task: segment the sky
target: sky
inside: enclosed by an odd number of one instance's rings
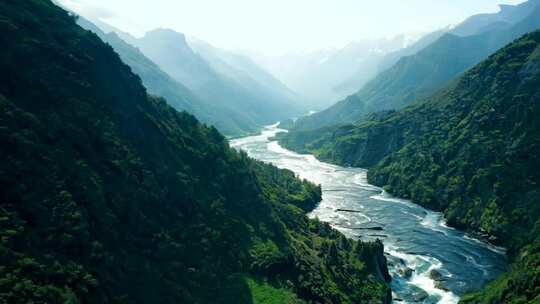
[[[249,50],[274,55],[289,52],[301,52],[340,47],[359,39],[390,37],[400,34],[414,34],[425,33],[458,23],[474,14],[498,11],[498,4],[519,4],[525,0],[150,0],[58,0],[59,2],[83,16],[101,20],[136,36],[141,36],[147,31],[157,28],[169,28],[206,41],[218,47],[233,50]]]

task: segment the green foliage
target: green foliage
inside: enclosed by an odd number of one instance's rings
[[[230,148],[226,140],[215,128],[202,125],[192,115],[175,111],[162,99],[148,96],[140,80],[112,49],[93,34],[78,27],[74,18],[47,0],[7,0],[0,2],[0,69],[0,186],[0,303],[250,303],[288,298],[294,303],[383,303],[389,293],[381,243],[365,244],[348,240],[327,225],[308,219],[304,213],[320,201],[321,188],[298,179],[290,172],[257,162]],[[352,249],[359,247],[365,248],[361,256]],[[322,250],[330,244],[332,253]]]
[[[279,139],[287,147],[302,151],[309,151],[322,158],[339,164],[370,167],[368,178],[370,182],[384,187],[387,191],[433,209],[443,211],[450,224],[489,238],[494,243],[506,246],[510,257],[516,259],[512,271],[489,288],[484,299],[498,298],[515,299],[515,304],[534,300],[532,294],[538,294],[538,257],[529,245],[538,241],[540,220],[540,126],[538,118],[540,114],[539,94],[540,82],[540,31],[536,31],[517,40],[499,51],[461,77],[447,88],[423,102],[396,112],[380,113],[356,125],[331,127],[317,131],[293,132]],[[527,253],[528,259],[517,258]],[[483,298],[478,294],[472,300]]]
[[[253,298],[253,304],[303,304],[307,302],[301,300],[290,290],[286,288],[277,288],[273,286],[267,282],[262,281],[260,282],[256,280],[250,278],[246,280],[251,291]]]

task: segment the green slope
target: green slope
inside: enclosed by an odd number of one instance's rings
[[[505,30],[496,29],[473,36],[461,37],[451,34],[446,34],[436,41],[416,54],[400,59],[397,63],[364,86],[360,91],[337,103],[330,108],[305,118],[299,119],[295,126],[296,130],[308,130],[336,124],[351,123],[363,119],[370,114],[382,110],[400,109],[417,100],[428,97],[443,87],[450,81],[487,57],[506,44],[526,33],[540,28],[540,6],[536,0],[534,5],[528,5],[525,11],[521,12],[523,20]]]
[[[370,182],[384,187],[390,192],[430,208],[443,211],[450,225],[471,230],[487,237],[493,242],[507,247],[509,256],[517,261],[513,271],[485,292],[469,298],[469,302],[498,303],[520,303],[533,302],[540,290],[539,252],[540,244],[540,120],[540,30],[520,38],[471,70],[451,85],[426,101],[397,112],[380,113],[358,125],[327,128],[323,132],[308,131],[281,138],[282,145],[298,150],[312,151],[320,158],[347,165],[371,167],[368,176]]]
[[[0,303],[274,303],[284,298],[294,303],[382,303],[388,300],[389,290],[385,282],[388,278],[382,244],[354,242],[321,223],[308,219],[304,214],[320,201],[320,188],[295,178],[293,173],[257,162],[229,148],[226,139],[213,128],[199,124],[193,116],[173,110],[164,100],[148,96],[140,80],[112,49],[93,34],[76,26],[76,19],[48,1],[38,0],[4,0],[0,7],[0,158]]]

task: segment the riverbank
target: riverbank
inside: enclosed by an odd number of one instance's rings
[[[323,200],[310,216],[329,223],[335,228],[347,236],[355,239],[370,240],[380,239],[383,243],[392,280],[393,298],[406,303],[456,303],[462,295],[482,287],[506,269],[504,254],[490,245],[478,240],[466,236],[463,232],[446,226],[442,218],[442,214],[425,209],[406,200],[397,199],[384,192],[381,188],[371,185],[367,181],[367,171],[363,169],[342,167],[321,162],[311,155],[301,155],[283,148],[275,141],[269,140],[282,131],[273,126],[265,129],[260,135],[231,141],[233,147],[244,150],[252,157],[293,171],[300,177],[322,185]],[[379,229],[362,229],[375,227]],[[441,276],[433,276],[437,272]]]

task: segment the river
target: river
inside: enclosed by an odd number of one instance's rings
[[[241,138],[230,141],[232,147],[246,151],[251,157],[295,172],[299,177],[321,185],[323,192],[321,204],[308,215],[329,223],[348,237],[366,241],[378,238],[383,241],[392,281],[391,286],[395,303],[457,303],[462,295],[469,291],[479,289],[506,269],[504,250],[468,236],[461,232],[445,225],[440,213],[431,211],[405,200],[392,197],[376,186],[368,184],[365,169],[342,167],[321,162],[311,155],[301,155],[282,148],[277,142],[270,140],[276,133],[286,131],[270,125],[264,129],[260,135]]]

